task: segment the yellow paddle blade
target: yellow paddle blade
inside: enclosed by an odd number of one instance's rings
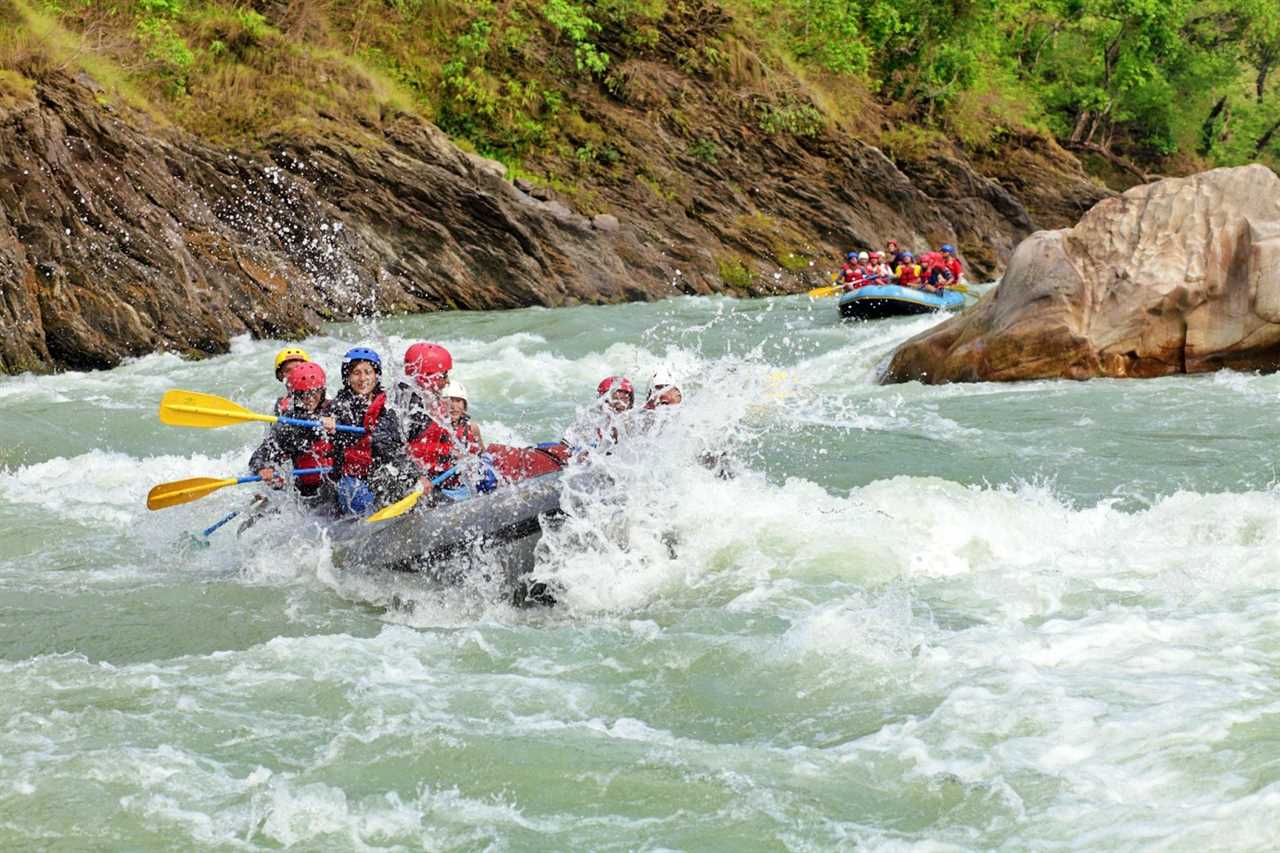
[[[968,293],[969,289],[967,285],[963,283],[956,283],[956,284],[945,286],[949,289],[952,289],[962,293]]]
[[[841,292],[842,286],[827,286],[810,290],[807,295],[812,299],[820,298],[835,295]]]
[[[202,477],[161,484],[150,490],[147,497],[147,509],[158,510],[194,501],[224,487],[237,484],[239,479],[233,478],[225,479]]]
[[[420,485],[405,497],[387,506],[365,519],[366,523],[375,523],[395,518],[412,509],[424,493],[424,488]]]
[[[274,416],[254,413],[227,399],[214,395],[184,390],[174,389],[165,393],[159,408],[160,421],[169,425],[202,428],[215,428],[248,421],[262,421],[272,423],[278,419]]]

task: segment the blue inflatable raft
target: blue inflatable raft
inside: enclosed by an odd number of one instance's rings
[[[912,287],[896,285],[868,285],[840,295],[838,308],[842,317],[858,319],[877,319],[886,317],[922,314],[940,310],[957,310],[965,304],[964,294],[954,290],[944,290],[940,293],[933,293]]]

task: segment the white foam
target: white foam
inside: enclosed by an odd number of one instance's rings
[[[190,478],[197,471],[215,476],[229,476],[224,472],[242,470],[242,463],[233,455],[214,457],[199,455],[193,457],[161,456],[138,459],[121,452],[93,450],[72,458],[59,457],[44,462],[3,471],[0,475],[0,498],[13,505],[38,507],[57,515],[121,525],[129,524],[145,513],[146,494],[152,486],[162,482]]]
[[[70,653],[0,661],[11,709],[0,737],[0,794],[21,806],[0,825],[0,836],[51,847],[67,840],[57,803],[79,803],[123,834],[86,840],[125,845],[163,836],[179,846],[343,848],[517,848],[536,839],[564,849],[596,849],[617,841],[651,849],[695,847],[700,839],[774,838],[794,849],[1176,849],[1276,847],[1280,807],[1270,735],[1280,714],[1274,683],[1280,616],[1280,492],[1263,487],[1196,487],[1223,457],[1195,431],[1165,447],[1188,472],[1183,490],[1144,482],[1104,500],[1073,498],[1065,474],[989,485],[916,475],[850,479],[827,489],[769,457],[781,440],[838,468],[847,453],[876,453],[877,432],[977,443],[1002,425],[961,405],[1039,407],[1050,424],[1007,452],[1043,452],[1060,432],[1112,428],[1116,411],[1152,408],[1132,429],[1177,427],[1180,404],[1159,408],[1161,395],[1222,406],[1220,418],[1245,417],[1275,393],[1276,378],[1234,374],[1146,383],[873,386],[872,371],[893,344],[939,319],[838,326],[792,301],[677,300],[650,333],[627,333],[643,306],[589,310],[574,320],[600,337],[564,343],[554,326],[491,334],[487,315],[406,319],[390,337],[346,327],[303,344],[331,367],[349,345],[374,341],[394,361],[412,339],[439,339],[454,351],[458,374],[497,416],[479,423],[490,441],[528,441],[594,403],[595,382],[619,371],[643,386],[658,364],[680,375],[687,399],[654,429],[593,462],[617,482],[616,491],[579,496],[566,527],[545,537],[537,572],[557,587],[558,608],[517,612],[483,584],[443,590],[410,576],[352,573],[334,566],[329,546],[289,509],[236,538],[228,529],[195,564],[211,595],[229,594],[228,620],[254,616],[201,647],[197,621],[165,609],[167,591],[192,584],[163,574],[173,556],[139,558],[103,534],[87,559],[52,534],[39,559],[0,564],[4,587],[101,618],[101,575],[76,572],[75,591],[48,577],[49,556],[69,556],[142,583],[118,638],[80,627],[38,641]],[[75,453],[0,471],[0,513],[37,518],[50,531],[84,520],[132,544],[211,521],[240,499],[228,494],[157,514],[141,508],[153,483],[241,469],[255,434],[246,431],[240,450],[189,456],[161,432],[154,450]],[[88,401],[151,412],[159,391],[178,383],[269,404],[273,342],[236,339],[230,354],[196,364],[156,355],[108,373],[0,380],[0,397],[17,409]],[[696,461],[709,450],[727,453],[737,476],[725,480]],[[1104,466],[1083,447],[1053,447],[1064,466]],[[848,442],[805,443],[816,427],[850,433]],[[141,620],[153,643],[125,630]]]

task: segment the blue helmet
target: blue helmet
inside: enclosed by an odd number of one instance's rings
[[[381,359],[377,353],[371,349],[358,347],[350,350],[344,355],[341,366],[341,375],[345,381],[355,363],[359,361],[369,362],[373,367],[377,376],[381,378],[382,372]]]
[[[846,260],[856,260],[858,256],[858,251],[849,251],[846,256]]]
[[[941,251],[945,253],[951,254],[955,254],[956,250],[953,244],[943,244],[941,247]]]

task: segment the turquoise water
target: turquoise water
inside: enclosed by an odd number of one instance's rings
[[[238,538],[229,526],[198,550],[185,537],[248,501],[249,486],[152,514],[143,501],[156,482],[239,472],[262,429],[183,430],[159,425],[155,405],[170,387],[209,391],[265,411],[273,398],[272,342],[236,341],[231,354],[195,364],[153,355],[108,372],[0,380],[0,770],[0,849],[887,850],[1274,849],[1280,842],[1280,498],[1270,422],[1280,396],[1280,377],[1228,373],[1156,380],[877,387],[876,368],[898,342],[938,321],[930,317],[842,325],[830,301],[683,298],[657,304],[425,316],[338,327],[303,344],[331,368],[349,345],[370,344],[395,354],[422,337],[449,345],[487,441],[532,442],[560,436],[606,374],[623,371],[642,385],[660,364],[683,378],[687,400],[656,439],[608,462],[627,500],[590,509],[545,542],[538,572],[565,590],[554,610],[513,611],[482,584],[446,590],[334,567],[329,549],[287,513]],[[728,454],[738,476],[724,480],[690,461],[707,449]]]

